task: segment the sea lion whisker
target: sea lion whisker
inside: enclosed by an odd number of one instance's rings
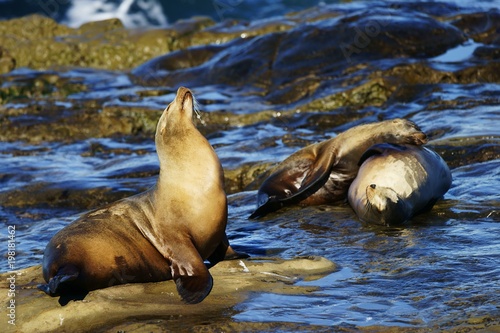
[[[199,103],[195,97],[196,96],[192,95],[193,105],[193,110],[196,115],[197,119],[198,119],[204,123],[202,120],[201,113],[201,108]]]

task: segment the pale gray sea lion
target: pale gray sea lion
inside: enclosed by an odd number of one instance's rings
[[[348,195],[348,201],[360,219],[366,222],[388,225],[402,224],[417,214],[431,208],[450,188],[452,180],[451,173],[445,161],[435,152],[427,148],[407,145],[383,144],[377,144],[368,149],[360,159],[360,168],[355,179],[349,188]]]
[[[86,214],[57,233],[50,241],[45,250],[43,262],[43,273],[46,284],[38,287],[50,295],[66,295],[82,293],[123,283],[160,281],[174,279],[181,298],[188,303],[199,303],[211,292],[213,280],[203,260],[207,260],[213,265],[229,256],[237,255],[229,246],[225,231],[227,219],[227,204],[222,166],[214,150],[193,124],[194,98],[190,89],[180,87],[175,99],[164,111],[158,122],[155,138],[156,148],[160,164],[160,172],[156,185],[146,192],[121,200]]]
[[[358,163],[363,153],[372,145],[383,142],[420,145],[424,144],[427,140],[426,136],[417,125],[406,119],[394,119],[356,126],[331,139],[305,147],[291,155],[278,165],[270,176],[263,182],[258,191],[257,200],[257,209],[251,214],[250,218],[261,217],[282,207],[295,204],[308,205],[330,204],[346,199],[348,187],[356,176],[359,167]]]

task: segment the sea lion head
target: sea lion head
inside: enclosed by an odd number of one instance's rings
[[[158,122],[155,137],[156,144],[163,145],[167,138],[180,135],[188,129],[194,129],[193,119],[193,115],[196,111],[196,106],[197,104],[193,94],[188,88],[180,87],[177,91],[176,97],[166,108],[163,112]]]
[[[406,202],[400,198],[394,190],[388,187],[378,186],[376,184],[372,184],[366,187],[366,204],[367,206],[366,213],[363,219],[367,220],[367,221],[379,224],[388,225],[395,224],[394,221],[405,221],[410,217],[406,215],[408,211]]]
[[[157,152],[161,162],[168,157],[178,156],[184,152],[180,151],[188,144],[194,144],[193,140],[188,138],[201,136],[193,123],[193,114],[197,113],[196,106],[197,104],[193,94],[188,88],[180,87],[177,91],[176,97],[164,110],[158,122],[155,137],[155,141]]]

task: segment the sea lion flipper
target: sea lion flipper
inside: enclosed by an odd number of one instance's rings
[[[308,161],[303,162],[298,165],[293,165],[290,169],[286,168],[276,171],[266,179],[259,189],[257,196],[257,209],[250,215],[250,219],[260,218],[283,207],[285,202],[298,191],[295,185],[295,180],[300,179],[304,177],[304,173],[308,171],[310,166]]]
[[[195,304],[201,302],[211,291],[213,284],[213,279],[198,252],[192,243],[188,245],[186,242],[180,243],[176,243],[176,254],[172,258],[168,258],[171,263],[171,268],[173,280],[175,281],[178,292],[184,302],[191,304]]]
[[[245,253],[235,251],[231,246],[229,246],[225,254],[224,260],[228,260],[243,259],[248,258],[251,256]]]
[[[60,268],[56,274],[49,280],[47,284],[41,284],[37,286],[38,289],[52,296],[58,296],[60,288],[63,283],[75,280],[79,276],[79,271],[77,267],[73,265],[69,264]]]
[[[319,147],[316,155],[309,153],[302,153],[308,155],[306,158],[290,162],[287,168],[283,168],[269,176],[258,191],[258,208],[248,217],[251,219],[262,217],[267,214],[275,211],[286,205],[298,203],[322,187],[329,177],[332,168],[338,159],[334,148],[329,141]],[[303,178],[298,188],[294,180]]]
[[[190,304],[195,304],[199,303],[204,300],[211,290],[213,285],[213,279],[207,268],[207,273],[205,277],[195,276],[182,276],[175,280],[177,290],[183,301]]]
[[[332,167],[336,164],[337,158],[336,150],[325,145],[318,153],[317,157],[315,161],[312,166],[312,170],[308,173],[301,183],[299,191],[291,197],[299,199],[296,201],[300,201],[304,199],[315,192],[324,185],[331,173]]]
[[[303,179],[298,188],[298,191],[287,197],[280,200],[280,206],[291,204],[296,204],[310,196],[322,187],[328,179],[332,171],[332,168],[337,164],[338,160],[336,150],[330,145],[323,145],[318,151],[316,158],[310,167],[310,170]]]
[[[226,234],[224,234],[223,240],[216,249],[207,259],[210,263],[209,268],[212,267],[222,260],[231,260],[247,258],[250,256],[248,254],[236,252],[230,245]]]

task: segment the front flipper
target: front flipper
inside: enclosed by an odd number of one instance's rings
[[[176,279],[175,280],[177,290],[183,301],[189,304],[195,304],[199,303],[205,299],[211,291],[213,284],[213,280],[207,268],[207,273],[204,277],[198,276],[182,276]]]
[[[175,254],[167,258],[171,263],[171,268],[173,280],[175,281],[178,292],[184,302],[191,304],[195,304],[201,302],[211,291],[213,284],[213,279],[200,255],[192,243],[186,239],[175,243]]]
[[[317,146],[318,152],[312,156],[308,156],[304,153],[303,160],[296,158],[289,165],[281,166],[279,170],[266,179],[258,191],[258,208],[250,215],[250,219],[262,217],[283,207],[289,205],[296,204],[305,199],[317,191],[325,184],[329,177],[336,160],[336,153],[330,142],[326,142],[320,146]],[[313,159],[310,164],[306,159]],[[287,163],[286,159],[283,163]]]

